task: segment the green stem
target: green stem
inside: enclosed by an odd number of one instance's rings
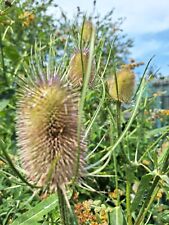
[[[143,78],[141,82],[140,89],[138,93],[138,95],[136,103],[132,113],[131,117],[128,122],[124,130],[118,139],[110,149],[109,147],[109,150],[102,158],[92,165],[93,167],[98,165],[102,162],[106,160],[112,153],[116,148],[122,141],[132,124],[134,119],[135,119],[136,116],[139,108],[140,103],[143,93],[144,89],[146,85],[146,77],[145,79],[146,72],[150,63],[152,59],[150,59],[145,69],[143,74]],[[104,169],[104,168],[105,167],[101,168]]]
[[[3,72],[3,76],[6,86],[8,83],[8,81],[6,75],[6,71],[4,58],[3,45],[2,40],[1,29],[0,32],[0,44],[1,56],[1,60]]]
[[[75,177],[73,181],[73,183],[75,182],[78,176],[79,172],[80,155],[81,151],[80,147],[81,129],[83,115],[83,111],[84,107],[86,94],[88,89],[88,85],[90,77],[90,74],[92,66],[92,58],[93,58],[95,34],[93,30],[90,46],[89,57],[87,69],[84,79],[83,83],[83,87],[81,95],[81,98],[79,104],[79,109],[78,124],[77,131],[78,149],[77,158],[75,172]],[[82,66],[83,72],[84,74],[83,63],[83,59],[82,61]],[[81,42],[81,51],[82,49],[82,41]],[[82,36],[81,35],[81,40],[82,40]]]
[[[116,120],[117,124],[117,128],[118,138],[120,137],[121,133],[121,103],[122,102],[118,101],[116,103],[116,114],[117,112],[116,118],[117,122]]]
[[[15,174],[26,184],[32,188],[42,188],[39,186],[37,186],[30,183],[26,180],[16,168],[10,157],[7,152],[5,148],[4,143],[1,139],[0,142],[2,145],[2,151],[6,159],[6,160],[12,169]]]
[[[117,190],[119,190],[118,186],[119,188],[118,184],[118,180],[117,165],[116,153],[114,150],[113,155],[114,166],[115,174],[115,183],[117,194],[117,202],[116,206],[119,206],[120,204],[120,200],[119,191]],[[112,139],[113,127],[111,122],[110,124],[110,143],[112,147],[113,143],[113,137]]]
[[[67,216],[67,211],[66,204],[63,193],[60,187],[57,187],[57,191],[59,203],[59,207],[61,220],[63,225],[69,225],[69,222]]]
[[[62,222],[63,225],[78,225],[77,219],[70,205],[69,200],[67,196],[65,191],[65,187],[63,186],[57,186],[57,191],[59,202],[60,215]]]
[[[127,215],[127,219],[128,225],[132,225],[133,223],[132,222],[131,207],[131,200],[130,196],[131,188],[131,184],[129,180],[127,178],[126,185],[126,205]]]
[[[73,181],[73,183],[75,183],[78,177],[79,171],[80,156],[81,152],[80,144],[81,140],[80,141],[81,135],[81,130],[82,120],[83,110],[85,99],[85,97],[87,89],[88,82],[87,83],[87,85],[83,85],[83,87],[80,101],[79,106],[79,114],[78,118],[77,135],[78,148],[77,159],[75,171],[75,177]],[[83,61],[83,38],[82,40],[83,31],[85,20],[85,18],[84,18],[82,26],[82,29],[80,39],[80,53],[81,57],[82,71],[83,79],[82,77],[82,82],[86,83],[85,82],[87,78],[87,82],[88,80],[89,82],[89,77],[86,76],[86,78],[84,81],[85,74]]]

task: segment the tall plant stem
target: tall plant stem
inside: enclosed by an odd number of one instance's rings
[[[132,225],[134,223],[132,223],[131,208],[131,200],[130,196],[131,188],[131,184],[129,180],[127,178],[126,185],[126,204],[127,218],[128,225]]]
[[[60,214],[61,220],[63,225],[78,225],[77,220],[73,212],[68,199],[65,191],[65,188],[62,184],[61,188],[60,186],[57,187],[57,191],[59,203]]]
[[[6,71],[4,59],[3,45],[2,41],[1,28],[0,30],[0,45],[1,57],[1,61],[3,72],[3,76],[4,82],[7,86],[8,82],[6,75]]]
[[[82,68],[84,80],[83,82],[83,86],[82,90],[81,97],[79,104],[79,109],[78,124],[77,131],[78,147],[78,151],[76,164],[75,169],[75,177],[73,181],[74,184],[77,179],[79,171],[80,155],[80,140],[81,128],[82,124],[83,112],[85,101],[86,94],[88,89],[88,85],[90,77],[91,67],[92,69],[92,63],[94,50],[95,34],[95,30],[94,32],[93,30],[92,35],[89,48],[89,57],[87,69],[85,76],[85,78],[84,75],[83,61],[82,52],[82,34],[81,32],[81,37],[80,46],[81,54]],[[84,27],[84,23],[83,21],[83,25]],[[82,31],[83,33],[83,28]]]
[[[116,153],[114,150],[113,155],[114,168],[115,172],[115,184],[117,192],[117,202],[116,206],[119,206],[120,204],[120,198],[118,188],[118,180],[117,165]],[[112,137],[113,129],[112,123],[110,123],[110,144],[113,145],[113,141]]]
[[[120,137],[121,133],[121,102],[118,100],[116,103],[116,115],[117,129],[118,139]]]

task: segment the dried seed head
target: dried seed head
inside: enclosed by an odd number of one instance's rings
[[[93,30],[94,32],[94,27],[91,21],[85,21],[83,27],[81,28],[82,32],[81,30],[82,34],[82,37],[83,41],[87,43],[88,42],[90,42],[92,35]]]
[[[135,75],[134,73],[129,66],[122,66],[122,68],[117,74],[117,88],[116,85],[115,75],[114,74],[107,80],[108,88],[109,93],[111,97],[115,100],[119,100],[121,102],[127,103],[130,101],[134,91],[135,81]]]
[[[70,181],[75,174],[76,165],[78,150],[79,150],[77,132],[78,108],[78,104],[79,98],[78,94],[71,90],[65,85],[61,84],[57,77],[53,76],[48,79],[43,76],[41,80],[36,78],[33,82],[26,82],[19,92],[19,98],[17,110],[17,128],[18,144],[20,151],[21,160],[28,177],[31,181],[43,186],[43,185],[48,184],[51,190],[55,190],[59,186]],[[85,145],[82,140],[80,142],[80,163],[79,174],[83,173]]]
[[[89,51],[87,50],[83,50],[82,53],[82,55],[80,51],[77,51],[72,57],[70,61],[69,69],[68,74],[69,79],[71,80],[74,85],[79,86],[81,87],[83,83],[84,77],[82,76],[85,76],[87,71],[89,59]],[[94,79],[95,69],[95,64],[93,60],[90,73],[90,78],[89,82],[90,84],[92,83]]]

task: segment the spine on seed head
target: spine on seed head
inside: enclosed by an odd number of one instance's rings
[[[84,172],[84,157],[86,146],[82,140],[83,136],[83,131],[81,134],[80,146],[78,147],[77,127],[78,115],[78,109],[79,93],[71,89],[67,85],[60,82],[58,77],[54,75],[47,79],[43,74],[42,79],[36,78],[30,83],[26,79],[18,92],[17,117],[17,139],[21,161],[29,179],[33,182],[43,186],[48,183],[51,190],[55,190],[58,186],[70,182],[75,172],[75,164],[79,147],[81,151],[80,160],[80,175]]]

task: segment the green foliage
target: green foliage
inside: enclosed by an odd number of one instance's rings
[[[39,221],[43,219],[43,216],[50,212],[54,209],[55,209],[58,204],[57,196],[58,195],[54,194],[50,196],[49,197],[38,204],[33,208],[26,212],[13,223],[11,224],[16,225],[37,224],[39,224]]]
[[[93,219],[94,224],[126,225],[155,224],[160,225],[169,223],[168,212],[169,190],[168,167],[169,163],[168,116],[153,111],[157,96],[148,96],[147,87],[151,81],[151,75],[147,75],[149,63],[145,69],[137,90],[131,104],[119,104],[111,99],[107,90],[106,79],[122,65],[127,59],[132,42],[120,31],[121,19],[113,23],[111,19],[113,10],[102,18],[98,15],[91,15],[92,21],[96,29],[96,36],[91,40],[90,57],[95,59],[96,71],[94,83],[88,88],[90,69],[89,67],[82,91],[82,97],[80,105],[79,131],[83,118],[85,122],[85,139],[87,136],[88,150],[86,158],[87,162],[87,176],[78,184],[73,184],[69,187],[75,194],[79,193],[79,197],[75,199],[73,194],[67,197],[76,214]],[[16,81],[17,77],[29,77],[29,73],[34,73],[40,70],[53,72],[55,66],[58,74],[66,80],[70,58],[75,49],[80,49],[84,48],[81,38],[80,27],[85,19],[91,19],[78,9],[74,20],[69,20],[64,13],[60,11],[60,18],[55,19],[49,15],[48,9],[52,6],[59,10],[52,0],[36,1],[27,0],[23,1],[0,1],[0,106],[0,224],[60,224],[59,205],[56,194],[49,194],[44,201],[44,190],[30,185],[21,166],[17,152],[15,128],[16,106],[16,92],[18,85]],[[157,120],[161,120],[161,128],[157,127]],[[35,66],[30,66],[28,62],[33,62]],[[87,225],[87,220],[80,224]]]

